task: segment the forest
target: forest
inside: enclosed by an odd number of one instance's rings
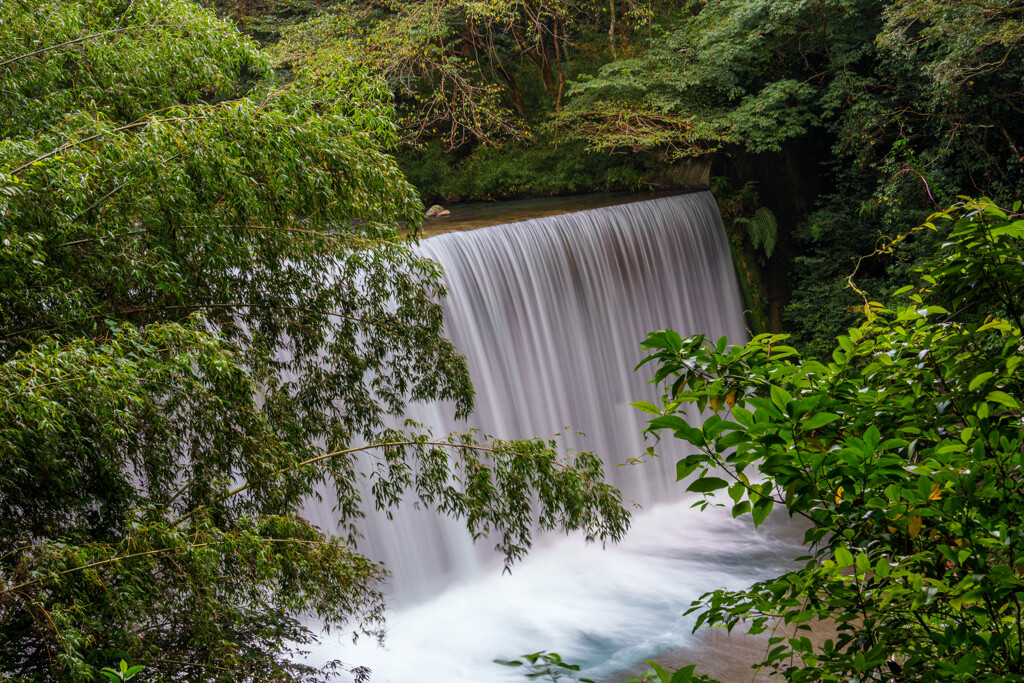
[[[768,636],[759,670],[789,681],[1024,681],[1024,143],[1024,2],[1001,0],[8,0],[0,11],[0,673],[9,681],[266,681],[375,680],[359,661],[312,665],[297,654],[318,637],[309,622],[372,639],[385,636],[384,568],[361,552],[360,520],[410,499],[494,542],[508,570],[525,557],[542,531],[576,532],[604,544],[625,539],[634,512],[607,477],[613,454],[568,452],[555,437],[500,440],[476,431],[441,434],[414,423],[392,426],[411,402],[440,400],[469,417],[475,392],[466,360],[444,333],[442,267],[413,251],[428,205],[592,192],[704,187],[715,193],[743,290],[750,341],[654,330],[637,341],[662,399],[635,402],[652,443],[686,442],[690,453],[675,465],[679,491],[759,526],[772,514],[801,520],[804,552],[792,569],[742,590],[710,591],[689,607],[697,623]],[[573,663],[546,651],[505,663],[537,680],[586,680]],[[712,681],[694,664],[670,671],[654,662],[643,681]],[[303,512],[311,499],[330,499],[339,528],[320,529]],[[445,671],[424,671],[422,680],[447,680]]]

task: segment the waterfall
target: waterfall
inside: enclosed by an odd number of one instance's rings
[[[421,242],[418,253],[443,265],[448,295],[444,303],[446,333],[467,358],[476,394],[474,414],[464,424],[455,421],[449,404],[413,405],[406,415],[442,434],[473,426],[499,438],[542,437],[569,430],[562,442],[577,450],[592,450],[603,457],[610,478],[628,501],[646,506],[680,494],[674,475],[675,458],[668,457],[640,466],[615,466],[643,453],[643,415],[628,405],[633,400],[658,398],[653,388],[645,385],[650,373],[634,373],[641,342],[648,332],[669,327],[684,335],[702,333],[716,340],[721,334],[738,341],[745,337],[740,292],[716,202],[708,191],[605,207],[432,237]],[[474,573],[488,560],[467,539],[459,524],[425,511],[409,511],[390,521],[371,522],[363,549],[393,570],[392,597],[406,602],[434,593],[441,586]]]
[[[652,371],[635,373],[641,340],[651,331],[666,328],[740,342],[745,336],[741,298],[717,204],[709,192],[671,196],[432,237],[421,242],[418,253],[443,265],[448,295],[444,303],[446,333],[467,357],[476,392],[475,411],[466,423],[455,422],[451,405],[411,405],[408,416],[442,434],[473,426],[500,438],[545,436],[569,429],[586,434],[565,438],[572,449],[595,451],[603,457],[610,480],[623,491],[625,500],[647,508],[680,498],[683,489],[675,481],[676,443],[660,444],[662,458],[636,466],[616,466],[644,453],[644,416],[627,404],[640,399],[657,400],[657,389],[646,384]],[[502,670],[487,671],[492,656],[513,656],[534,649],[561,647],[609,666],[629,666],[626,643],[632,637],[635,647],[664,648],[671,642],[660,640],[692,599],[727,575],[737,589],[759,574],[748,565],[767,546],[745,523],[740,532],[730,518],[698,516],[677,505],[672,513],[641,520],[625,550],[586,549],[581,538],[543,540],[524,564],[504,579],[486,541],[473,545],[461,524],[424,510],[402,509],[393,520],[370,520],[362,550],[394,572],[387,591],[402,616],[422,625],[409,628],[415,641],[437,627],[438,615],[463,601],[471,616],[449,615],[445,620],[468,630],[442,642],[492,638],[471,653],[453,654],[432,674],[401,673],[384,666],[387,680],[413,682],[419,680],[501,680]],[[580,603],[600,599],[619,605],[593,604],[596,612],[643,610],[654,629],[648,634],[637,624],[631,634],[594,634],[592,624],[568,625],[573,618],[594,620],[579,613]],[[416,645],[397,659],[432,657],[439,646]],[[332,653],[354,663],[379,659],[371,651]],[[551,625],[566,620],[562,633],[577,633],[570,645],[559,646]],[[571,592],[574,598],[561,614],[543,608]],[[675,583],[641,595],[632,578],[652,584]],[[454,669],[475,658],[482,672],[459,674]],[[600,598],[575,593],[593,580]],[[502,604],[492,616],[480,613],[481,603]],[[586,578],[586,567],[600,565],[601,579]],[[561,572],[565,583],[539,586]],[[544,604],[514,613],[533,598]],[[541,632],[539,644],[528,638],[531,629]],[[518,596],[501,603],[501,590]],[[655,604],[665,613],[654,619]],[[513,649],[521,636],[524,650]],[[435,599],[446,594],[442,608]],[[547,620],[534,621],[543,610]]]

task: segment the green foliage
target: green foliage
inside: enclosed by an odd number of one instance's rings
[[[619,683],[655,683],[661,680],[658,675],[658,673],[652,668],[641,674],[624,679]]]
[[[558,653],[543,651],[525,655],[520,660],[508,660],[494,659],[495,663],[512,667],[524,667],[524,677],[533,680],[542,678],[552,681],[566,679],[583,683],[596,683],[591,679],[579,677],[580,665],[566,663]],[[645,661],[652,668],[643,674],[625,679],[621,683],[716,683],[704,675],[694,673],[696,665],[688,665],[674,672],[670,672],[654,661]]]
[[[613,190],[632,190],[646,186],[644,180],[656,167],[649,158],[639,155],[627,160],[588,151],[579,141],[558,143],[543,134],[536,144],[509,145],[501,149],[478,147],[470,154],[462,158],[446,153],[439,145],[429,145],[421,150],[402,150],[396,155],[403,171],[428,202],[488,200],[506,197],[524,197]]]
[[[243,31],[257,40],[264,46],[272,46],[281,40],[283,34],[295,26],[304,22],[341,3],[336,0],[205,0],[202,4],[214,8],[219,15],[231,20]]]
[[[660,149],[670,156],[696,156],[719,150],[728,143],[742,143],[752,152],[779,149],[783,141],[803,134],[819,120],[814,108],[815,86],[778,70],[777,63],[786,64],[788,24],[801,25],[816,11],[807,5],[766,1],[754,3],[725,0],[705,4],[688,3],[674,13],[668,12],[658,17],[659,23],[647,49],[634,56],[605,65],[595,78],[580,79],[572,85],[565,117],[577,124],[578,133],[600,148]]]
[[[90,124],[78,117],[130,123],[159,111],[227,97],[243,87],[247,77],[267,71],[270,63],[249,40],[228,31],[210,14],[189,3],[143,0],[126,4],[103,2],[66,3],[55,0],[36,2],[13,0],[0,8],[5,40],[0,45],[0,66],[4,67],[0,105],[0,131],[4,140],[65,127],[72,130]],[[13,150],[5,152],[5,158],[14,158]]]
[[[1021,104],[1020,63],[1009,58],[1022,30],[1012,3],[984,8],[954,1],[915,3],[832,0],[816,3],[795,3],[776,0],[710,0],[660,14],[649,47],[635,56],[605,65],[595,79],[581,79],[572,86],[571,115],[605,124],[582,131],[598,147],[621,147],[630,134],[630,122],[646,117],[656,124],[635,132],[634,148],[663,147],[682,155],[716,150],[726,143],[740,143],[750,152],[778,150],[783,142],[823,126],[835,133],[835,153],[859,165],[858,172],[878,171],[885,161],[902,157],[903,167],[923,170],[934,159],[929,146],[951,133],[966,144],[957,161],[970,164],[991,185],[1006,183],[1006,152],[1014,152],[1019,126],[1013,119]],[[985,122],[1000,131],[999,139],[982,141],[971,127]],[[1000,168],[982,169],[981,158],[997,158]]]
[[[761,205],[755,182],[749,182],[736,192],[728,192],[729,183],[727,178],[715,177],[711,183],[724,221],[731,221],[734,230],[741,226],[746,228],[745,232],[751,246],[756,251],[762,251],[765,259],[769,259],[774,251],[778,238],[778,225],[774,213],[768,208]]]
[[[555,682],[566,679],[583,683],[596,683],[591,679],[578,677],[579,665],[566,663],[558,653],[541,651],[536,653],[522,655],[522,659],[514,660],[505,660],[495,659],[495,663],[511,667],[525,667],[524,675],[527,679],[536,680],[541,678]]]
[[[122,683],[130,680],[136,677],[145,667],[136,665],[129,667],[126,661],[122,659],[117,670],[108,667],[102,668],[101,673],[111,681],[118,683]]]
[[[448,42],[459,40],[460,19],[449,23],[451,11],[444,3],[421,5],[396,3],[387,15],[371,12],[358,5],[343,7],[287,30],[278,48],[285,64],[316,73],[318,80],[329,87],[337,87],[333,74],[339,64],[346,69],[352,64],[373,65],[376,73],[394,93],[402,143],[416,147],[427,140],[443,140],[448,150],[473,142],[494,146],[509,140],[530,137],[522,121],[517,119],[508,103],[503,101],[501,88],[481,77],[479,65],[460,52],[453,52]],[[350,96],[341,88],[338,95],[343,98]]]
[[[468,146],[496,146],[532,140],[546,111],[560,107],[567,79],[592,62],[600,25],[608,26],[612,32],[644,23],[646,15],[636,3],[625,2],[615,18],[607,16],[609,7],[586,0],[531,0],[527,2],[497,0],[487,3],[463,0],[371,3],[357,0],[336,4],[284,32],[281,47],[287,67],[294,63],[352,61],[372,67],[394,93],[403,143],[415,149],[432,142],[449,151]],[[587,46],[577,51],[578,40]]]
[[[709,184],[718,204],[729,238],[730,249],[737,271],[746,309],[749,327],[759,333],[769,330],[768,307],[765,288],[763,268],[774,251],[778,238],[777,220],[771,210],[761,205],[756,182],[749,182],[737,191],[731,192],[729,179],[722,176],[711,176]]]
[[[847,285],[846,277],[853,271],[855,264],[852,258],[836,260],[836,255],[824,247],[819,247],[809,255],[799,256],[794,259],[792,274],[794,281],[808,284],[795,290],[785,310],[786,329],[791,333],[791,343],[808,357],[827,358],[831,355],[837,330],[845,330],[858,322],[862,309],[862,301]]]
[[[560,120],[567,134],[580,137],[597,149],[657,152],[669,158],[722,153],[778,151],[799,137],[801,149],[813,145],[830,150],[832,159],[820,170],[824,193],[815,206],[799,209],[808,220],[789,250],[803,259],[792,282],[793,302],[786,314],[797,347],[819,354],[854,320],[842,284],[858,258],[922,221],[939,205],[951,203],[960,191],[1009,203],[1024,182],[1024,88],[1024,63],[1017,54],[1024,31],[1017,3],[916,2],[837,0],[810,3],[782,0],[707,0],[656,12],[648,42],[638,42],[630,53],[572,81]],[[903,266],[928,253],[909,244],[858,277],[882,301],[902,283]]]
[[[687,665],[673,672],[670,672],[660,665],[653,661],[646,661],[652,668],[654,676],[648,676],[649,680],[653,682],[664,683],[714,683],[714,681],[706,676],[695,673],[696,665]]]
[[[267,57],[230,27],[187,0],[55,0],[0,5],[0,107],[0,481],[0,667],[9,681],[94,681],[110,661],[143,661],[147,680],[320,680],[327,674],[299,663],[293,650],[314,638],[298,615],[374,635],[381,631],[383,569],[357,552],[355,523],[369,504],[387,510],[406,496],[464,520],[477,537],[492,533],[509,563],[524,554],[535,528],[578,528],[595,538],[618,538],[629,520],[616,491],[601,481],[601,462],[592,454],[560,454],[552,441],[497,442],[473,433],[434,437],[412,425],[400,432],[384,426],[410,400],[449,399],[465,415],[473,398],[464,360],[442,334],[440,269],[414,255],[398,224],[418,227],[423,206],[386,150],[399,140],[387,91],[373,75],[350,63],[330,72],[336,88],[322,87],[317,65],[297,67],[286,86],[274,82]],[[340,529],[319,530],[301,516],[304,500],[329,494],[336,503]]]
[[[546,51],[563,49],[527,37],[538,28],[521,15],[539,11],[550,22],[565,21],[566,13],[583,11],[570,4],[550,15],[528,4],[522,6],[498,3],[484,8],[477,4],[441,2],[426,4],[395,3],[387,12],[373,11],[357,3],[319,16],[288,30],[276,50],[278,62],[311,87],[332,92],[342,103],[353,97],[352,72],[365,81],[361,65],[372,64],[381,84],[393,95],[373,93],[375,101],[393,101],[398,132],[398,155],[403,170],[427,201],[449,201],[637,188],[650,173],[648,157],[626,158],[588,151],[579,140],[561,140],[557,122],[546,122],[544,113],[551,108],[551,84],[545,82],[544,69],[561,71],[575,68],[561,56],[556,59]],[[524,56],[532,56],[541,64],[522,65]],[[500,26],[506,37],[494,36]]]
[[[275,64],[286,79],[299,69],[320,88],[332,89],[340,100],[355,99],[345,85],[354,66],[371,69],[392,95],[404,167],[421,193],[434,200],[512,197],[635,187],[646,179],[665,175],[665,161],[622,155],[611,156],[586,151],[578,139],[566,143],[577,123],[563,116],[562,107],[570,79],[593,72],[614,56],[632,53],[654,17],[673,5],[669,3],[610,2],[550,0],[481,3],[462,0],[372,3],[361,0],[314,2],[307,0],[216,0],[215,4],[261,40],[274,43]]]
[[[766,259],[770,258],[775,248],[778,236],[778,226],[774,214],[766,207],[758,207],[750,218],[739,218],[736,222],[746,226],[749,239],[753,248],[763,250]]]
[[[667,392],[648,429],[655,434],[666,430],[695,447],[695,453],[678,462],[677,478],[704,498],[697,505],[730,506],[735,517],[749,514],[756,526],[778,507],[807,521],[805,566],[739,591],[710,592],[693,605],[698,625],[747,626],[752,633],[769,632],[771,645],[762,666],[792,681],[878,680],[907,681],[1010,681],[1024,677],[1022,548],[1024,436],[1022,317],[1024,313],[1024,220],[986,200],[965,202],[935,214],[913,234],[948,229],[947,241],[917,273],[917,285],[904,287],[902,305],[891,309],[864,299],[864,322],[839,338],[828,362],[802,360],[782,335],[761,335],[742,347],[664,331],[650,335],[644,345]],[[702,423],[694,428],[680,415],[691,406],[700,411]],[[836,628],[836,638],[814,637],[815,624]]]

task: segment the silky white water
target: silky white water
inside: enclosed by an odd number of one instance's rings
[[[569,429],[586,433],[563,438],[569,447],[601,453],[611,480],[637,508],[634,526],[625,542],[609,548],[586,544],[582,538],[559,536],[539,539],[534,552],[507,575],[485,540],[474,546],[459,523],[407,505],[392,520],[368,519],[361,550],[393,571],[387,590],[391,605],[386,646],[327,639],[311,656],[313,662],[336,658],[374,669],[373,680],[398,683],[524,680],[519,673],[490,661],[550,649],[583,666],[591,677],[609,676],[659,652],[687,645],[690,629],[682,614],[695,597],[717,587],[738,588],[781,568],[785,544],[723,514],[691,510],[673,473],[681,445],[669,442],[656,446],[662,458],[639,465],[616,466],[644,453],[644,416],[627,404],[640,399],[657,400],[657,390],[645,384],[652,371],[633,372],[646,333],[668,327],[682,333],[743,340],[742,304],[721,220],[713,197],[705,191],[437,236],[421,242],[419,253],[444,265],[448,297],[444,303],[446,332],[467,357],[476,393],[475,412],[465,424],[453,421],[451,405],[412,405],[408,416],[442,434],[472,426],[501,438],[546,436]],[[329,506],[316,521],[329,528]]]

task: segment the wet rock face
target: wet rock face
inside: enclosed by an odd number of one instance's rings
[[[450,211],[439,205],[432,205],[426,212],[427,218],[442,217],[450,215]]]

